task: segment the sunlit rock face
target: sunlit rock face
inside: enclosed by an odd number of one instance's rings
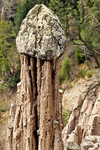
[[[68,123],[63,130],[63,132],[64,150],[68,150],[67,149],[73,150],[74,148],[72,147],[78,147],[77,150],[79,149],[80,150],[99,150],[100,146],[100,109],[100,79],[92,78],[91,83],[92,84],[87,84],[87,85],[86,89],[84,93],[80,94],[75,104],[71,115],[69,119]]]
[[[66,39],[64,33],[64,32],[62,29],[61,24],[58,18],[52,11],[42,4],[41,5],[37,5],[32,9],[29,12],[27,16],[23,21],[21,26],[20,31],[17,37],[16,42],[17,48],[20,54],[21,53],[22,53],[34,56],[38,58],[49,60],[51,60],[58,57],[64,52],[64,48]]]

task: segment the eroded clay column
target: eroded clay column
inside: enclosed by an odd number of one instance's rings
[[[33,9],[29,11],[28,15],[26,17],[23,21],[17,38],[16,43],[18,51],[21,55],[21,81],[18,85],[18,89],[17,92],[18,94],[15,106],[16,108],[15,116],[11,116],[9,120],[8,133],[8,150],[63,150],[62,135],[61,137],[62,127],[62,118],[61,103],[62,101],[61,96],[58,91],[58,77],[59,65],[61,61],[64,50],[65,44],[66,39],[65,38],[64,32],[62,29],[61,24],[57,16],[50,10],[46,6],[42,5],[36,5]]]

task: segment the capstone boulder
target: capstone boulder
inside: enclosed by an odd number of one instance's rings
[[[32,9],[31,9],[26,17],[23,21],[18,35],[16,41],[17,48],[19,53],[21,53],[31,55],[37,57],[35,58],[47,59],[45,60],[50,60],[54,59],[58,57],[64,52],[64,48],[66,40],[61,24],[58,18],[54,13],[54,12],[47,8],[45,5],[41,4],[42,5],[37,5]]]

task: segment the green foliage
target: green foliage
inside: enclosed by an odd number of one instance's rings
[[[78,64],[81,64],[85,62],[85,56],[82,51],[79,47],[76,47],[75,52],[75,57]]]
[[[67,57],[63,60],[62,64],[61,71],[58,75],[59,79],[59,84],[63,83],[62,82],[62,81],[69,80],[70,79],[71,65],[68,55],[65,56]]]
[[[23,9],[22,7],[23,11],[23,20],[25,18],[28,12],[31,8],[31,1],[29,0],[25,0],[23,4]]]
[[[88,0],[87,2],[83,1],[85,2],[79,1],[76,6],[72,11],[72,14],[73,18],[75,21],[75,26],[77,31],[78,31],[76,36],[74,40],[79,41],[80,41],[80,45],[77,41],[75,44],[82,48],[83,44],[85,48],[85,54],[89,56],[87,57],[91,56],[93,57],[96,63],[97,67],[100,67],[100,63],[98,59],[97,54],[100,50],[100,43],[98,42],[100,39],[100,37],[99,32],[100,34],[99,21],[97,16],[96,18],[96,13],[97,15],[99,10],[96,5],[95,5],[98,0],[94,3],[95,2],[91,1]],[[98,9],[95,9],[96,10],[98,10],[97,12],[95,11],[91,11],[94,10],[94,6],[95,7]]]
[[[35,1],[31,0],[24,0],[24,2],[19,1],[18,5],[15,20],[14,18],[15,26],[16,33],[17,35],[20,28],[21,24],[23,20],[26,16],[30,9],[37,4],[42,4],[40,3],[47,5],[49,4],[49,2],[44,0],[33,0]]]
[[[66,26],[67,21],[65,20],[67,20],[66,9],[64,4],[63,1],[59,0],[50,0],[49,7],[50,9],[54,11],[54,12],[59,18],[62,24],[62,26],[65,32],[66,32],[66,30],[67,26],[66,28],[67,24]]]
[[[35,4],[39,4],[42,3],[48,6],[49,4],[49,8],[54,11],[59,18],[61,22],[66,35],[72,40],[76,42],[77,43],[73,43],[78,46],[79,44],[79,48],[82,49],[83,44],[85,48],[85,52],[83,56],[80,54],[76,56],[79,64],[82,61],[84,61],[84,55],[87,55],[88,55],[89,58],[91,55],[94,59],[97,65],[97,67],[100,67],[100,63],[97,56],[100,51],[100,28],[99,29],[100,15],[99,9],[100,4],[99,0],[95,0],[78,1],[80,0],[73,1],[67,0],[63,1],[59,0],[52,0],[48,1],[42,0],[33,0],[35,1],[29,0],[24,0],[26,1],[22,2],[19,1],[16,15],[15,22],[15,26],[17,34],[18,34],[19,29],[23,19],[25,18],[28,12]]]
[[[89,70],[86,72],[86,76],[89,78],[91,78],[93,73],[91,72],[93,71]]]
[[[3,107],[2,109],[1,107],[0,112],[5,112],[6,111]]]
[[[23,19],[23,6],[21,1],[20,0],[18,4],[15,20],[14,18],[16,32],[18,34],[19,29]]]
[[[76,76],[79,78],[83,78],[88,77],[86,78],[91,78],[93,74],[93,71],[92,70],[88,70],[90,69],[84,64],[85,65],[81,65],[78,69]]]
[[[9,84],[10,82],[15,83],[17,82],[16,80],[19,79],[19,74],[16,72],[19,72],[18,67],[19,65],[20,67],[19,62],[17,65],[16,62],[17,58],[18,60],[18,55],[16,50],[15,41],[15,33],[13,29],[13,25],[7,21],[2,19],[0,22],[0,81],[3,81],[1,85],[0,86],[0,92],[5,90],[5,88],[9,86],[10,87],[11,87],[13,86]],[[12,82],[11,79],[15,80]],[[16,67],[15,65],[16,63]]]
[[[87,71],[81,68],[80,67],[77,73],[77,77],[84,78],[85,78],[86,72]]]
[[[5,84],[1,84],[0,87],[0,93],[4,92],[6,88],[5,89]]]
[[[8,62],[8,58],[10,60],[11,56],[11,52],[13,49],[14,47],[15,49],[15,41],[13,40],[14,36],[15,36],[13,31],[12,28],[12,24],[10,23],[7,22],[9,21],[1,20],[0,23],[0,78],[4,79],[8,77],[10,75],[11,71],[11,66],[12,68],[10,61]]]
[[[7,101],[8,102],[7,100],[0,103],[0,112],[6,112],[8,109]]]
[[[15,21],[14,20],[15,24],[16,33],[17,35],[20,28],[21,24],[23,20],[26,16],[28,12],[31,8],[31,1],[30,0],[26,0],[23,2],[19,1],[16,14]]]
[[[61,70],[63,78],[65,79],[67,79],[65,78],[70,76],[71,67],[71,64],[68,56],[67,55],[62,64],[62,66]]]
[[[59,83],[60,85],[63,81],[63,77],[61,73],[59,71],[58,77],[59,81],[58,79]]]
[[[67,111],[63,110],[62,112],[62,116],[64,125],[65,127],[67,123],[69,118],[69,111],[65,110]]]
[[[57,14],[61,22],[66,35],[72,40],[73,40],[74,44],[81,49],[82,49],[83,45],[84,45],[85,49],[84,47],[85,53],[83,54],[91,58],[91,56],[93,57],[98,68],[99,66],[100,68],[100,63],[98,58],[98,54],[100,54],[100,34],[100,27],[99,29],[100,21],[100,14],[99,7],[100,9],[100,4],[99,0],[95,0],[78,1],[80,0],[73,1],[67,0],[63,1],[57,0],[50,0],[49,7],[51,9]],[[85,56],[81,55],[77,57],[81,57],[82,61],[84,60],[84,57]]]
[[[92,7],[93,7],[94,3],[94,0],[86,0],[86,2],[87,6]]]
[[[92,12],[98,20],[100,23],[100,1],[99,0],[95,0],[94,3],[93,7],[91,9]]]

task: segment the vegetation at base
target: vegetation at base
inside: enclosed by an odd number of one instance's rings
[[[91,70],[89,70],[86,72],[86,76],[89,78],[91,78],[93,73]]]
[[[78,68],[77,72],[75,76],[78,78],[83,78],[88,77],[86,78],[91,78],[94,73],[92,69],[91,71],[88,66],[85,64],[81,64]]]
[[[0,102],[0,112],[6,112],[8,109],[7,101],[2,101],[4,102]]]
[[[69,79],[70,79],[71,65],[68,54],[67,54],[65,59],[63,60],[61,70],[58,76],[59,76],[59,84],[63,83],[61,82]]]
[[[85,51],[81,51],[83,50],[78,47],[76,47],[75,52],[75,58],[77,63],[80,64],[84,63],[85,61],[85,54],[83,52]]]
[[[87,71],[81,68],[80,67],[77,73],[77,77],[85,78],[86,72]]]
[[[64,126],[67,124],[70,116],[70,112],[67,110],[65,111],[64,109],[62,112],[62,115]]]

